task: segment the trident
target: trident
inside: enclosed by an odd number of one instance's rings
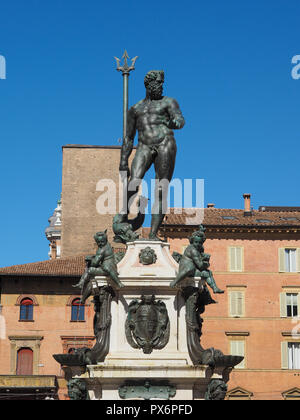
[[[129,67],[127,60],[129,57],[126,50],[125,49],[123,56],[124,62],[123,66],[119,65],[121,60],[116,57],[113,57],[116,59],[117,63],[117,71],[121,71],[123,76],[123,142],[127,134],[127,123],[128,101],[128,79],[131,71],[135,70],[135,61],[137,60],[138,56],[134,57],[131,61],[131,65]]]

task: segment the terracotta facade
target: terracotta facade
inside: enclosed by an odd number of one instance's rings
[[[206,311],[202,316],[204,320],[201,342],[204,348],[215,347],[227,354],[240,350],[245,357],[243,364],[232,372],[228,386],[228,398],[244,399],[283,399],[287,391],[295,388],[293,395],[296,399],[300,397],[299,380],[300,370],[289,367],[288,355],[286,351],[289,342],[299,345],[300,341],[300,300],[300,264],[298,259],[296,272],[280,272],[280,249],[286,248],[296,250],[300,248],[300,234],[298,229],[283,229],[270,232],[257,229],[240,229],[236,230],[220,228],[207,228],[207,239],[205,243],[205,252],[211,254],[211,268],[218,286],[226,292],[222,295],[212,295],[218,303],[206,307]],[[189,242],[175,228],[165,234],[173,250],[182,253]],[[239,248],[241,252],[241,266],[238,271],[232,271],[229,252],[233,248]],[[285,294],[295,296],[294,312],[297,304],[297,316],[288,316],[284,308],[288,303],[281,298]],[[234,302],[234,297],[240,301]]]
[[[39,388],[39,377],[42,384],[44,375],[54,375],[60,382],[58,394],[61,399],[67,398],[66,384],[62,377],[62,373],[59,364],[53,359],[52,354],[69,352],[72,348],[85,347],[92,347],[94,343],[93,324],[93,305],[87,303],[84,308],[84,321],[72,320],[72,303],[78,296],[76,289],[72,288],[72,284],[78,281],[78,277],[28,276],[1,276],[1,330],[2,334],[0,342],[0,375],[16,375],[18,359],[18,351],[24,348],[31,349],[33,353],[33,366],[32,373],[38,381],[34,385]],[[20,320],[20,306],[25,297],[32,299],[34,303],[32,320]],[[15,377],[14,387],[19,387],[23,378]]]

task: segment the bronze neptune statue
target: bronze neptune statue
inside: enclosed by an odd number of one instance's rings
[[[167,193],[166,188],[163,192],[162,201],[162,205],[159,204],[158,191],[159,183],[165,181],[170,182],[173,175],[177,148],[173,131],[175,129],[180,129],[184,126],[185,121],[176,100],[163,95],[164,72],[153,70],[147,73],[144,80],[146,91],[146,97],[130,108],[127,115],[127,128],[121,151],[121,156],[119,168],[121,172],[125,172],[129,178],[125,214],[129,214],[130,201],[137,192],[139,186],[146,173],[153,163],[155,168],[156,178],[156,198],[152,210],[152,214],[151,229],[149,239],[159,240],[157,234],[165,215],[167,206]],[[136,131],[138,131],[138,143],[136,153],[132,163],[131,172],[129,168],[128,160],[132,152]]]

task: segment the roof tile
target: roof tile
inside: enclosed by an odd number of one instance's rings
[[[0,275],[17,275],[44,276],[80,276],[83,274],[85,267],[85,256],[71,256],[73,257],[62,258],[38,262],[19,265],[15,265],[7,267],[0,268]]]
[[[199,209],[204,216],[200,222],[207,226],[226,226],[230,227],[237,226],[250,226],[254,227],[267,226],[287,227],[291,226],[300,227],[300,211],[284,211],[280,212],[252,210],[251,215],[245,216],[244,210],[236,209],[229,209],[207,208],[205,209]],[[179,213],[180,209],[170,209],[170,214],[167,214],[164,220],[164,225],[193,225],[193,210],[195,215],[197,209],[182,209],[181,214],[175,214],[175,211]],[[194,225],[199,224],[197,218],[194,219],[197,221]]]

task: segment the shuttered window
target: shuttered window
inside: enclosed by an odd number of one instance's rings
[[[300,272],[300,248],[279,248],[279,272]]]
[[[297,317],[300,312],[300,293],[291,293],[284,292],[280,293],[280,316],[283,317]]]
[[[239,356],[243,356],[244,358],[236,367],[235,365],[235,369],[241,369],[245,368],[245,341],[243,340],[231,340],[230,343],[230,354],[232,355]]]
[[[296,317],[298,314],[298,294],[296,293],[287,293],[286,296],[287,314],[288,317]]]
[[[243,247],[229,247],[229,271],[238,272],[244,271],[243,270]]]
[[[298,342],[289,342],[285,341],[281,343],[282,368],[283,369],[288,369],[292,370],[296,369],[300,369],[300,343]]]
[[[232,317],[240,317],[244,316],[244,300],[245,292],[241,291],[230,291],[229,294],[229,315]]]
[[[16,375],[32,375],[33,373],[33,350],[29,348],[22,348],[18,350],[17,355],[17,362]]]
[[[290,342],[288,344],[288,368],[291,369],[300,369],[300,343]]]

